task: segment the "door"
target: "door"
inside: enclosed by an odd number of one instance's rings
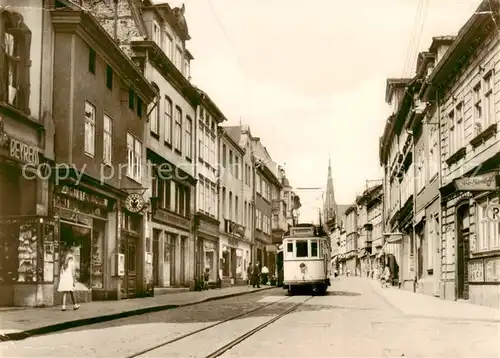
[[[440,233],[440,224],[439,217],[440,216],[436,215],[433,220],[434,220],[434,224],[433,231],[431,239],[433,240],[433,254],[432,252],[434,262],[433,267],[434,285],[435,283],[434,291],[434,295],[439,297],[440,295],[441,268],[441,251],[442,253],[441,247],[442,245]]]
[[[457,299],[462,299],[469,300],[468,283],[468,267],[469,245],[469,232],[467,218],[468,220],[469,207],[468,205],[460,206],[457,211],[457,265],[456,269],[457,281]]]
[[[187,248],[186,250],[187,241],[187,237],[183,236],[181,236],[180,249],[180,284],[181,286],[185,286],[186,282],[186,256]]]
[[[171,267],[172,255],[171,237],[170,234],[165,234],[164,244],[163,249],[163,278],[162,287],[167,287],[172,285],[171,273],[172,273]]]
[[[159,236],[160,232],[158,230],[154,229],[153,230],[153,283],[155,287],[159,287],[159,275],[160,259],[159,240]]]
[[[136,297],[137,293],[137,271],[138,267],[137,262],[137,258],[138,238],[132,235],[127,235],[122,233],[121,245],[121,251],[125,256],[125,271],[124,276],[122,282],[122,288],[121,290],[122,298],[132,298]]]

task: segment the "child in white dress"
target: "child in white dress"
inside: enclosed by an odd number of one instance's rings
[[[80,306],[76,303],[76,299],[74,293],[75,286],[74,269],[75,271],[74,262],[74,257],[71,255],[67,255],[65,261],[62,266],[59,279],[58,292],[63,292],[62,301],[62,311],[66,311],[66,299],[67,293],[69,293],[73,302],[74,310],[77,310]]]

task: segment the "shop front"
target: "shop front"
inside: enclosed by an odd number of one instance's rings
[[[380,259],[382,267],[389,266],[394,285],[398,287],[400,282],[400,265],[402,261],[402,251],[403,233],[394,233],[393,234],[387,235],[385,239],[385,243],[381,251],[379,252],[378,257]]]
[[[208,273],[209,283],[209,287],[216,287],[218,283],[218,275],[219,269],[218,265],[219,261],[219,222],[215,219],[204,214],[198,213],[197,216],[199,224],[197,228],[197,240],[198,244],[197,255],[197,271],[201,279],[203,280],[203,275]]]
[[[499,179],[497,170],[491,171],[491,167],[500,164],[496,162],[483,165],[484,170],[473,177],[463,177],[455,180],[441,189],[443,214],[448,213],[443,218],[442,230],[443,234],[442,243],[444,254],[442,266],[447,267],[450,272],[443,279],[441,293],[441,298],[449,300],[468,300],[473,303],[496,308],[500,308],[500,202]]]
[[[78,300],[83,301],[114,299],[118,298],[116,283],[111,276],[111,267],[107,265],[113,254],[113,247],[116,241],[116,198],[108,197],[101,193],[95,192],[86,187],[63,185],[57,185],[54,190],[53,203],[53,210],[59,224],[59,261],[55,263],[60,267],[69,255],[73,256],[75,260],[76,295]],[[55,275],[55,303],[59,303],[61,294],[56,291],[60,268]]]
[[[222,279],[222,286],[226,287],[229,285],[241,285],[246,284],[246,276],[247,278],[246,270],[249,261],[247,259],[250,255],[250,249],[249,244],[238,239],[227,235],[221,235],[219,247],[221,255],[220,256],[220,272]]]

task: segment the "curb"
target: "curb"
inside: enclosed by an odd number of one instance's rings
[[[460,322],[475,322],[496,323],[500,323],[500,318],[493,318],[489,319],[485,318],[460,317],[446,316],[432,316],[424,314],[412,313],[407,312],[402,309],[388,299],[385,295],[381,293],[382,288],[375,287],[372,282],[370,285],[371,290],[382,298],[389,306],[397,311],[401,315],[407,318],[413,318],[433,320],[447,321]],[[413,294],[419,294],[418,292]],[[448,302],[454,302],[453,300]],[[391,289],[390,287],[386,289]]]
[[[253,290],[226,294],[218,296],[210,297],[196,301],[180,304],[167,304],[154,306],[115,313],[107,315],[80,319],[58,323],[31,329],[25,331],[0,334],[0,342],[11,341],[17,341],[32,337],[61,331],[84,326],[96,324],[149,313],[163,311],[177,308],[186,307],[202,303],[240,296],[275,288],[276,288],[276,285]]]

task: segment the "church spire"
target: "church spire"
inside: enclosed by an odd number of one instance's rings
[[[331,164],[331,160],[330,151],[329,153],[328,169],[328,178],[331,178],[332,177]]]

